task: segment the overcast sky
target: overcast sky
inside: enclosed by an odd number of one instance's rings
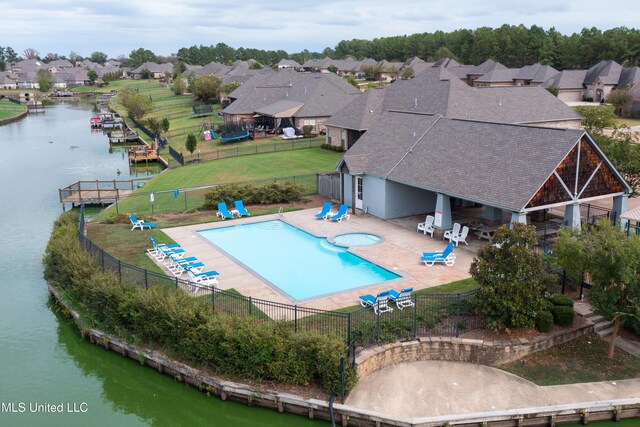
[[[591,0],[499,0],[480,2],[473,0],[296,0],[82,0],[0,0],[0,46],[10,46],[20,54],[27,48],[34,48],[43,56],[50,52],[68,56],[72,50],[85,57],[98,50],[114,57],[142,47],[161,55],[168,55],[183,47],[224,43],[236,48],[240,47],[276,50],[281,49],[293,53],[306,49],[320,52],[326,47],[333,48],[340,40],[358,38],[363,39],[443,30],[447,32],[463,28],[473,29],[483,26],[498,27],[503,24],[551,27],[566,35],[594,25],[602,30],[623,26],[637,29],[640,21],[640,2],[636,0],[611,0],[606,2]]]

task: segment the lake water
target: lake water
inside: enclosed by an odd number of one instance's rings
[[[125,153],[116,151],[110,154],[106,135],[90,131],[91,106],[57,105],[40,114],[0,128],[0,284],[0,403],[14,403],[17,411],[24,402],[26,413],[0,412],[0,426],[143,426],[189,426],[198,425],[227,426],[318,426],[327,424],[277,412],[219,400],[192,389],[133,361],[93,345],[81,338],[76,327],[49,305],[42,273],[41,258],[54,221],[62,211],[57,190],[78,180],[107,180],[146,176],[156,172],[143,167],[130,170]],[[30,413],[29,404],[45,404],[56,405],[62,403],[85,413]]]

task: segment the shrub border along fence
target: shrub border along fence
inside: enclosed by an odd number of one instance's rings
[[[528,426],[554,426],[558,423],[585,423],[598,420],[616,420],[640,417],[640,398],[587,402],[541,407],[514,409],[510,410],[415,418],[411,419],[379,413],[342,404],[332,404],[332,400],[307,399],[296,395],[268,390],[256,390],[244,384],[227,381],[208,375],[185,364],[168,358],[160,352],[140,347],[127,343],[115,336],[91,328],[83,330],[83,334],[94,344],[134,360],[172,377],[178,381],[224,400],[231,400],[251,406],[257,406],[308,417],[310,419],[335,420],[343,426],[355,425],[425,427],[443,427],[452,425],[472,427],[480,425],[487,426],[522,425],[526,418]],[[50,296],[69,313],[70,317],[81,327],[80,316],[61,297],[55,287],[49,284],[48,288]],[[452,337],[451,342],[458,339]]]
[[[147,191],[138,191],[116,200],[115,204],[116,214],[121,212],[117,201],[127,198],[132,199],[143,197],[149,200],[148,211],[141,210],[137,213],[149,213],[154,214],[164,212],[161,207],[162,201],[158,196],[165,195],[169,195],[171,201],[181,197],[184,204],[183,212],[193,208],[201,208],[203,205],[193,206],[189,206],[188,193],[196,191],[211,189],[221,186],[230,185],[241,185],[248,184],[257,185],[289,181],[303,185],[314,177],[315,184],[305,187],[304,195],[316,194],[318,190],[319,173],[279,177],[245,181],[226,182],[210,185],[177,188],[169,190],[160,190],[151,192]],[[151,194],[155,195],[151,203]],[[175,212],[172,209],[167,212]]]
[[[153,286],[163,285],[204,295],[210,292],[211,310],[226,313],[241,317],[252,317],[260,321],[276,321],[286,322],[296,331],[314,331],[322,334],[342,337],[345,342],[345,354],[341,363],[344,372],[344,363],[355,365],[357,354],[364,350],[381,344],[401,340],[413,340],[419,337],[450,336],[458,337],[462,331],[484,327],[484,320],[470,311],[471,302],[478,291],[454,294],[412,294],[413,306],[401,310],[396,307],[391,313],[376,313],[370,308],[364,307],[349,313],[304,307],[244,296],[235,292],[212,288],[182,279],[150,271],[121,261],[108,253],[90,240],[85,233],[86,224],[84,214],[84,206],[81,206],[78,227],[78,236],[81,246],[96,260],[103,271],[109,270],[117,274],[120,281],[125,281],[148,289]],[[345,385],[343,379],[341,400],[345,398]]]

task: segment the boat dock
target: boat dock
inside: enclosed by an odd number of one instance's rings
[[[64,211],[66,203],[70,203],[74,207],[81,204],[97,204],[102,205],[115,203],[118,200],[120,200],[129,195],[137,188],[141,186],[144,181],[136,180],[120,180],[102,181],[97,180],[93,181],[78,181],[66,187],[59,189],[59,199]]]
[[[129,161],[134,163],[141,162],[158,161],[159,159],[158,151],[147,146],[143,144],[143,146],[130,147],[128,151],[128,155]]]

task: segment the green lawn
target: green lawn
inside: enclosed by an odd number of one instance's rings
[[[619,125],[625,125],[629,127],[640,126],[640,119],[626,118],[616,118],[616,124]]]
[[[26,106],[13,103],[3,99],[4,100],[0,100],[0,120],[9,118],[14,117],[26,111]]]
[[[550,385],[619,380],[640,377],[640,359],[620,349],[616,349],[614,360],[607,357],[608,342],[603,341],[597,334],[590,334],[552,348],[548,350],[540,351],[515,362],[500,366],[499,368],[529,380],[539,385]]]
[[[186,193],[182,192],[178,197],[174,197],[173,189],[179,188],[205,186],[217,184],[313,174],[320,172],[333,172],[341,154],[320,149],[303,149],[305,150],[288,151],[230,158],[194,164],[184,167],[167,170],[152,180],[132,195],[118,203],[117,210],[121,212],[150,213],[160,213],[181,212],[202,208],[208,189],[192,190]],[[315,193],[315,176],[310,176],[295,181],[303,185],[309,194]],[[98,216],[102,218],[115,214],[115,206]],[[154,192],[154,205],[150,203],[150,192]]]

